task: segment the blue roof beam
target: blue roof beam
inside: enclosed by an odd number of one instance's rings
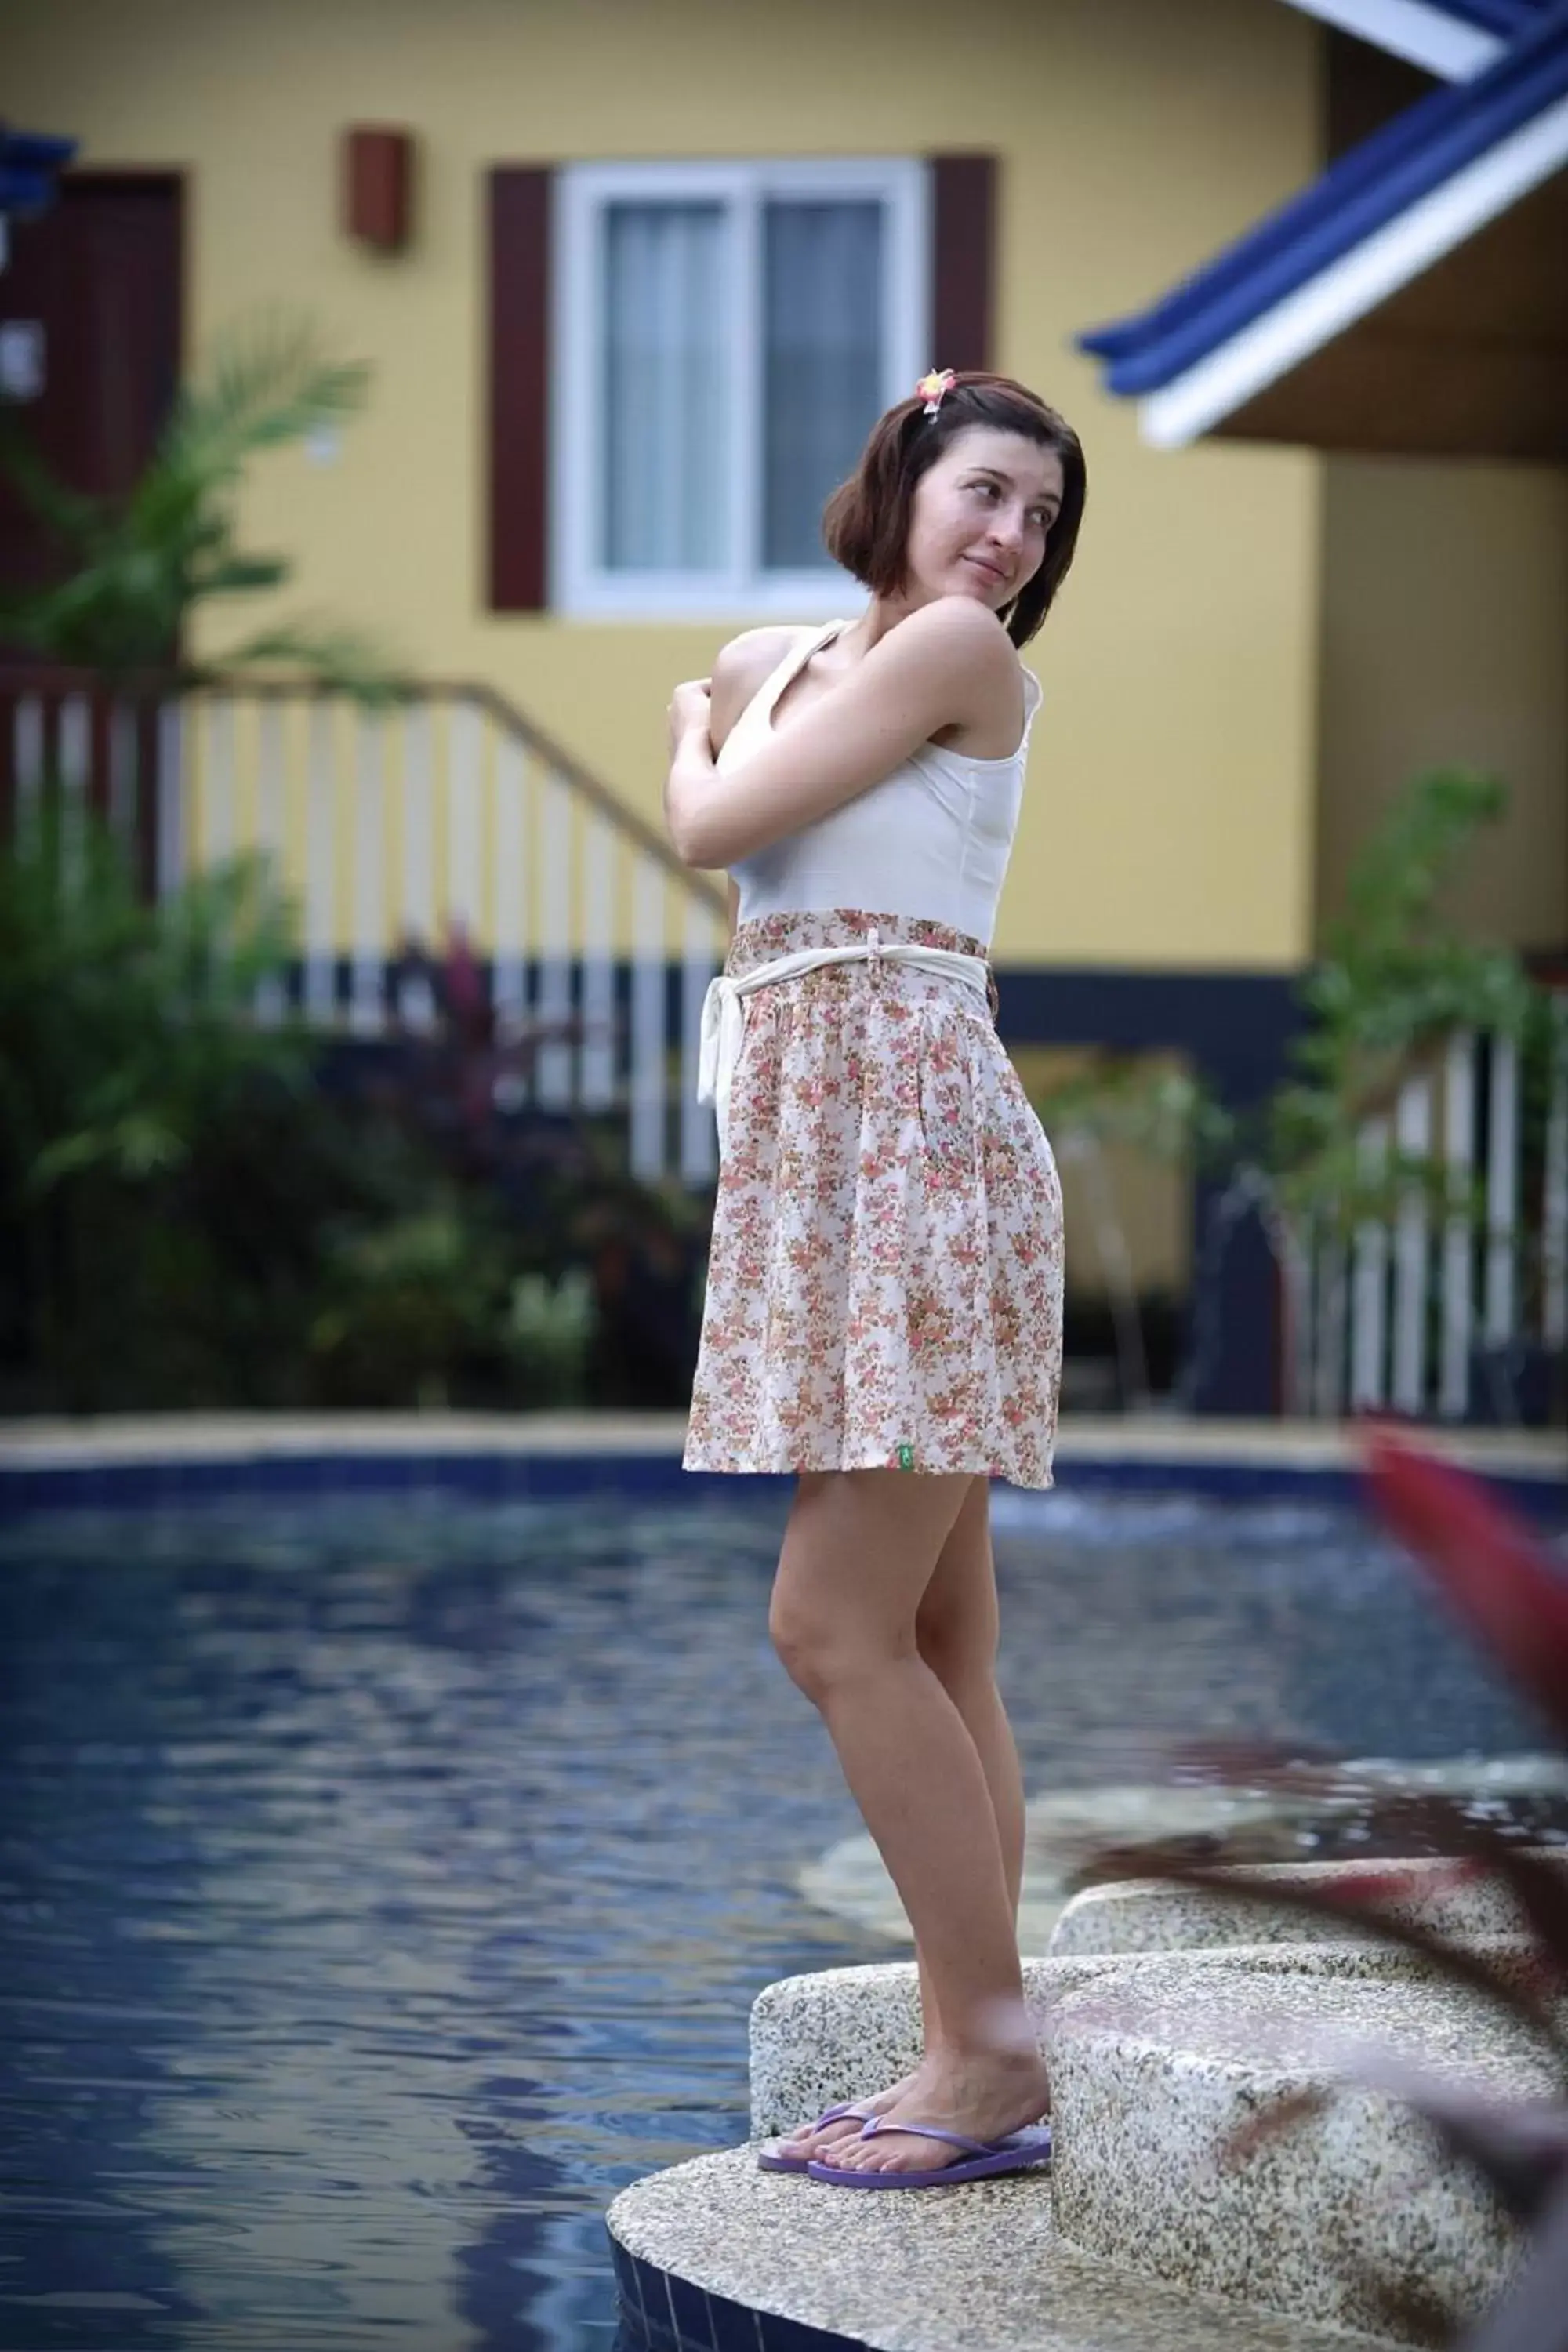
[[[1468,80],[1496,61],[1509,40],[1523,28],[1530,8],[1509,5],[1510,0],[1483,0],[1480,5],[1452,5],[1446,0],[1289,0],[1289,5],[1451,82]]]
[[[1143,312],[1078,337],[1080,347],[1102,358],[1110,391],[1139,399],[1142,433],[1157,446],[1182,446],[1242,407],[1568,166],[1568,0],[1463,0],[1467,11],[1517,9],[1528,26],[1501,47],[1493,64],[1468,81],[1433,89],[1341,158],[1313,184]]]

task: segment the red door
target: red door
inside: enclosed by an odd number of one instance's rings
[[[182,361],[183,183],[174,173],[80,173],[62,176],[57,205],[41,219],[11,223],[9,262],[0,272],[0,400],[15,411],[51,470],[72,488],[109,498],[129,491],[151,456],[177,390]],[[39,583],[61,567],[62,552],[0,472],[0,587],[13,589]],[[16,698],[33,656],[0,645],[0,824],[11,797]],[[102,806],[107,769],[102,713],[99,713],[92,761],[92,798]],[[46,761],[53,750],[58,697],[43,698]],[[150,774],[151,724],[137,730],[144,737],[143,778]],[[137,833],[144,835],[145,811],[138,809]]]
[[[16,408],[52,468],[74,488],[107,496],[127,491],[150,456],[176,390],[181,362],[182,186],[176,174],[106,174],[66,173],[56,207],[40,219],[11,224],[9,264],[0,272],[0,397]],[[43,539],[7,484],[0,484],[0,577],[9,586],[37,577],[49,559]]]

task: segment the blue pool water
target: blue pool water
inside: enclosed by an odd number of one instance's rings
[[[618,2189],[649,2170],[746,2137],[746,2011],[762,1985],[790,1971],[887,1958],[899,1948],[808,1907],[794,1888],[798,1868],[859,1825],[818,1720],[772,1656],[764,1618],[784,1498],[737,1491],[737,1500],[465,1503],[438,1496],[37,1515],[0,1529],[0,2347],[212,2352],[584,2352],[614,2343],[614,2289],[601,2213]],[[1412,1572],[1346,1511],[1061,1493],[997,1500],[1005,1681],[1031,1790],[1124,1778],[1123,1733],[1259,1732],[1417,1759],[1540,1745],[1539,1733],[1438,1619]]]

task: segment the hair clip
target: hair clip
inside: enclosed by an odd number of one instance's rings
[[[938,414],[943,397],[956,383],[956,375],[954,370],[931,371],[921,379],[915,388],[915,395],[924,401],[924,414],[929,416]]]

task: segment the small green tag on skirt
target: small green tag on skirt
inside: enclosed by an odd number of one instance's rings
[[[911,1445],[905,1444],[900,1445],[898,1449],[899,1466],[905,1470],[912,1470],[914,1466],[914,1453]]]

